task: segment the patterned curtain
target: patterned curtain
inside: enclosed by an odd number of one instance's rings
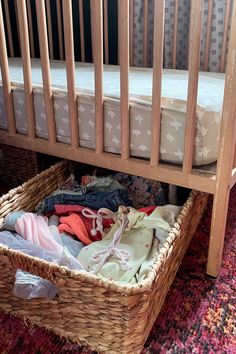
[[[213,0],[213,7],[211,31],[211,40],[209,60],[209,71],[219,71],[221,56],[221,51],[223,39],[224,22],[226,9],[226,2],[229,1],[233,2],[233,0]],[[190,15],[190,8],[191,0],[179,0],[178,19],[177,57],[177,69],[187,69],[188,53],[188,38]],[[143,22],[144,0],[134,0],[134,66],[143,66]],[[172,55],[174,23],[175,0],[166,0],[165,19],[164,55],[164,68],[171,68],[172,60]],[[148,66],[152,66],[152,60],[154,13],[154,2],[159,0],[148,0]],[[208,6],[208,0],[204,0],[204,10],[202,28],[201,51],[201,65],[203,67],[205,50],[207,28]]]

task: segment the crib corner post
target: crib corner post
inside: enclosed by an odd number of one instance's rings
[[[222,258],[224,242],[228,206],[231,183],[231,179],[236,143],[236,100],[235,100],[236,84],[236,21],[232,21],[231,35],[229,47],[227,68],[226,73],[225,86],[224,101],[222,114],[221,133],[218,157],[216,179],[216,187],[214,197],[210,239],[207,269],[207,273],[215,277],[219,274]],[[233,6],[232,18],[236,19],[236,0]]]

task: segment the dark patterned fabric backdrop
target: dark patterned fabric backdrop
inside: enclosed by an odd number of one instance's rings
[[[218,72],[220,68],[221,53],[223,38],[224,22],[227,2],[233,3],[234,0],[213,0],[213,7],[211,31],[211,40],[209,62],[209,70]],[[179,0],[178,15],[177,59],[177,69],[186,69],[188,60],[188,37],[191,0]],[[143,24],[144,0],[134,0],[134,19],[133,23],[134,37],[133,45],[134,49],[134,66],[143,66]],[[109,39],[109,60],[110,64],[117,64],[118,42],[118,0],[108,0],[108,17]],[[174,22],[175,0],[166,0],[165,19],[164,56],[164,67],[171,68],[172,62],[173,34],[174,28]],[[92,62],[91,34],[90,11],[90,0],[83,0],[84,27],[85,39],[85,53],[87,62]],[[79,11],[78,0],[72,0],[73,16],[74,41],[75,45],[75,60],[81,61],[80,46]],[[148,66],[152,67],[153,47],[154,7],[155,0],[148,0]],[[59,59],[59,51],[57,25],[56,6],[56,0],[50,0],[52,19],[53,44],[54,48],[55,59]],[[14,4],[16,0],[9,0],[11,19],[11,24],[13,36],[15,56],[20,56],[17,29],[17,24]],[[203,67],[205,51],[209,0],[204,0],[204,10],[202,28],[201,51],[201,67]],[[31,0],[36,58],[39,57],[39,50],[35,4],[35,0]],[[228,35],[230,28],[230,20],[229,22]],[[4,6],[3,11],[5,18]]]
[[[117,8],[117,0],[108,0],[108,10],[109,46],[109,58],[110,64],[117,64],[117,45],[118,41]],[[84,29],[85,43],[85,54],[87,62],[92,62],[91,33],[90,10],[90,0],[83,0]],[[81,61],[80,46],[79,12],[79,4],[78,0],[72,0],[73,18],[74,44],[75,52],[75,61]],[[54,59],[59,59],[59,45],[58,41],[57,18],[57,13],[56,0],[50,0],[50,4],[52,19],[53,46],[54,52]],[[13,38],[14,52],[16,57],[20,56],[18,37],[17,32],[17,25],[15,7],[15,0],[8,0],[10,15],[11,26]],[[35,56],[39,58],[39,46],[37,25],[35,0],[31,0],[31,4],[34,36],[35,50]],[[4,3],[2,0],[3,8],[3,14],[6,23]]]
[[[230,1],[232,7],[233,0],[213,0],[213,9],[211,31],[211,40],[209,64],[209,71],[219,71],[221,56],[221,52],[223,37],[224,21],[226,9],[226,2]],[[182,69],[187,68],[188,48],[188,35],[190,15],[190,0],[179,0],[178,19],[179,17],[178,26],[177,51],[177,68]],[[143,22],[144,0],[134,0],[134,66],[143,66]],[[164,65],[166,68],[170,68],[172,64],[173,30],[174,32],[174,21],[175,1],[171,0],[166,0],[165,19],[164,58]],[[154,0],[148,0],[148,66],[152,66],[153,27],[154,22],[153,20]],[[202,27],[201,54],[201,66],[204,62],[204,58],[206,41],[207,23],[209,0],[204,0],[204,11]]]

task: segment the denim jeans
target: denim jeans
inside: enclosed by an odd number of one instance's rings
[[[44,203],[44,208],[43,212],[50,212],[54,210],[54,204],[75,205],[81,205],[92,209],[97,210],[103,207],[109,209],[114,212],[117,211],[120,205],[128,206],[132,206],[132,202],[129,199],[127,191],[123,189],[119,189],[111,192],[88,192],[82,195],[76,194],[67,194],[63,193],[50,196],[45,198]]]

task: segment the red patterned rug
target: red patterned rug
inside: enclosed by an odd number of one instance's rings
[[[142,354],[161,353],[175,353],[182,354],[197,353],[208,354],[223,353],[236,354],[236,348],[236,231],[236,186],[231,193],[223,262],[220,275],[217,280],[212,279],[205,275],[210,223],[211,201],[208,202],[208,207],[193,239],[179,271],[169,292],[161,312],[149,336]],[[74,353],[88,354],[90,351],[42,329],[28,325],[18,319],[0,314],[0,354],[21,354]]]

